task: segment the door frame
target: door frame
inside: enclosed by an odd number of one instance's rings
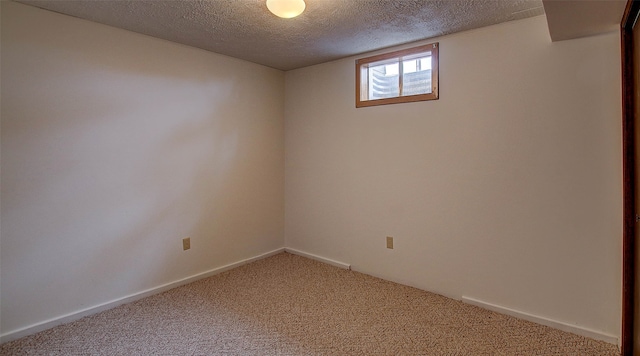
[[[622,319],[621,350],[623,356],[632,356],[634,344],[634,302],[636,272],[635,268],[636,254],[635,239],[637,226],[636,217],[640,212],[636,212],[635,203],[637,190],[636,183],[636,165],[637,159],[635,151],[636,146],[635,133],[635,93],[639,88],[635,88],[635,82],[633,34],[633,28],[640,12],[640,0],[628,0],[621,23],[622,99],[622,135],[623,157],[623,246],[622,307]]]

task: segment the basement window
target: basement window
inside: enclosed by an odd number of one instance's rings
[[[356,60],[356,107],[362,107],[409,102],[432,100],[438,99],[438,42],[426,45],[383,54]]]

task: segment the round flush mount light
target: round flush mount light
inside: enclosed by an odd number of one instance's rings
[[[266,0],[266,5],[269,10],[274,14],[279,17],[284,18],[291,18],[295,17],[299,15],[305,10],[306,6],[304,0]]]

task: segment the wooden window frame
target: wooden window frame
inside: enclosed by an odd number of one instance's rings
[[[439,99],[438,89],[439,57],[438,52],[440,43],[436,42],[428,44],[397,51],[385,53],[379,55],[358,59],[356,61],[356,108],[401,103],[434,100]],[[432,61],[431,66],[431,83],[432,89],[431,93],[403,96],[388,98],[369,100],[361,100],[361,88],[363,84],[361,75],[363,66],[372,63],[392,59],[398,59],[400,64],[400,68],[402,68],[402,58],[418,54],[424,52],[431,52]],[[399,75],[400,87],[402,84],[402,70],[400,70]]]

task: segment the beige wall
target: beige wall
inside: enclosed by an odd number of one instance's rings
[[[618,337],[620,333],[621,247],[621,116],[619,38],[617,33],[551,44],[544,17],[536,17],[435,39],[440,42],[440,100],[355,109],[354,57],[286,72],[285,143],[285,246],[352,264],[357,270],[459,299],[464,296]],[[395,236],[395,250],[385,249],[385,236]]]
[[[249,63],[10,2],[2,2],[1,172],[0,333],[4,334],[282,247],[288,247],[353,264],[354,269],[456,298],[466,296],[619,337],[620,315],[621,184],[619,35],[615,34],[551,44],[543,16],[440,38],[440,97],[439,101],[354,109],[354,57],[286,73]],[[190,235],[193,249],[183,253],[180,239]],[[395,236],[395,250],[385,250],[385,236]]]
[[[2,0],[1,125],[2,174],[1,201],[1,330],[3,334],[39,323],[279,248],[283,246],[284,179],[283,72],[243,61]],[[192,249],[183,253],[181,238],[190,236]]]

